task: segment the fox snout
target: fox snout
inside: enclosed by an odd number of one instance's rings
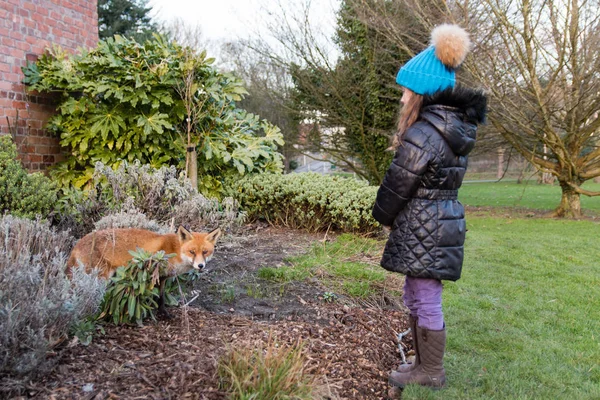
[[[193,264],[193,268],[200,271],[204,269],[206,265],[206,262],[207,261],[203,260],[199,262],[194,262]]]

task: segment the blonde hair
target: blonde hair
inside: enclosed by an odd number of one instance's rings
[[[413,92],[407,103],[402,106],[399,117],[397,127],[397,131],[392,140],[392,148],[395,150],[399,146],[406,131],[411,125],[415,123],[418,118],[423,102],[423,96]],[[404,88],[405,91],[411,89]]]

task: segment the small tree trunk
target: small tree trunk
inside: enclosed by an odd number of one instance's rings
[[[197,153],[195,147],[191,147],[194,150],[188,151],[189,163],[189,172],[188,170],[189,175],[188,176],[194,188],[198,189],[198,176],[197,157]]]
[[[497,151],[498,159],[497,178],[498,180],[502,178],[504,175],[504,159],[505,149],[501,148],[500,147]]]
[[[562,190],[562,195],[561,202],[559,206],[555,211],[555,215],[559,217],[576,218],[581,218],[581,213],[580,194],[575,191],[567,182],[560,181],[560,185]]]

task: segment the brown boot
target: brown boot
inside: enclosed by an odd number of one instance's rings
[[[420,357],[418,348],[417,333],[417,329],[418,317],[413,317],[413,315],[409,313],[409,324],[411,331],[413,346],[413,350],[415,353],[415,358],[413,363],[400,364],[396,370],[396,371],[404,373],[409,371],[413,369],[420,364]]]
[[[435,388],[440,388],[445,387],[446,378],[443,363],[443,357],[445,352],[446,334],[445,329],[437,331],[417,327],[417,339],[420,358],[420,364],[413,369],[407,372],[392,372],[389,377],[389,383],[394,386],[403,388],[406,384],[415,384]]]

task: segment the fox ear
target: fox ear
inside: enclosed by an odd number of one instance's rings
[[[181,242],[183,243],[193,239],[193,237],[192,233],[182,226],[181,225],[178,229],[177,234],[180,241]]]
[[[208,241],[214,245],[218,239],[221,235],[222,232],[221,232],[220,228],[218,228],[208,233],[206,239]]]

